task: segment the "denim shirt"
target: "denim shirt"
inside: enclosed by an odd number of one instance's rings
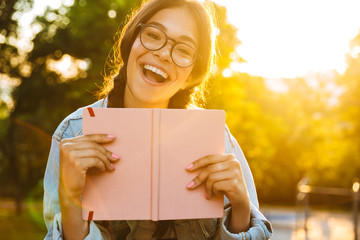
[[[253,178],[247,162],[235,138],[231,135],[227,127],[225,130],[225,153],[233,153],[240,163],[251,203],[251,219],[250,228],[247,232],[243,232],[235,234],[228,231],[227,226],[228,221],[231,211],[231,205],[225,196],[224,205],[224,216],[220,219],[202,219],[176,220],[174,222],[177,238],[187,240],[194,239],[198,240],[205,239],[244,240],[262,240],[269,239],[272,233],[272,228],[270,223],[261,213],[258,209],[259,206]],[[44,200],[43,202],[44,218],[48,232],[45,238],[47,240],[54,239],[58,240],[63,239],[62,224],[58,193],[59,175],[59,148],[61,140],[82,135],[82,113],[85,107],[77,110],[64,119],[58,127],[52,137],[52,141],[44,179]],[[129,240],[133,238],[139,221],[134,220],[130,221],[91,221],[89,225],[89,233],[85,240],[93,240],[124,239]],[[107,106],[107,98],[96,102],[89,106],[93,108],[102,108]]]

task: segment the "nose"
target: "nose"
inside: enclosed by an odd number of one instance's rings
[[[171,56],[172,44],[169,43],[169,40],[162,48],[153,52],[155,56],[156,55],[157,56],[162,60],[171,62]]]

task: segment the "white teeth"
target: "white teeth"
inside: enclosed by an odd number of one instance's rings
[[[167,74],[163,71],[153,66],[148,65],[144,65],[144,68],[153,72],[161,76],[165,79],[169,78],[168,77],[168,74]]]

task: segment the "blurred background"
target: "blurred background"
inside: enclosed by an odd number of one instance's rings
[[[359,238],[358,206],[359,202],[360,148],[360,32],[359,1],[261,0],[245,1],[215,0],[219,26],[218,37],[219,57],[216,72],[212,78],[207,108],[225,109],[228,126],[242,148],[253,172],[262,211],[271,221],[275,229],[274,239],[328,239],[347,240]],[[43,239],[46,233],[42,217],[42,183],[52,134],[62,119],[75,110],[96,100],[95,94],[101,85],[106,69],[105,62],[113,44],[116,31],[123,26],[126,15],[140,4],[140,0],[53,0],[49,1],[31,0],[1,0],[0,7],[0,225],[0,239]]]

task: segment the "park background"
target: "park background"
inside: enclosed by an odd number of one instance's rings
[[[115,32],[123,26],[126,15],[139,5],[140,0],[72,0],[50,1],[42,8],[35,8],[40,1],[24,0],[2,0],[0,6],[0,199],[0,239],[42,239],[46,232],[42,218],[43,175],[45,170],[52,134],[62,119],[79,107],[92,103],[97,99],[95,94],[101,85],[106,69],[105,63],[113,44]],[[343,69],[310,69],[303,74],[296,73],[271,76],[253,71],[246,71],[246,65],[251,63],[242,51],[241,29],[228,22],[226,6],[216,5],[218,24],[218,44],[219,50],[217,67],[211,79],[206,108],[226,109],[226,122],[242,148],[252,170],[258,193],[260,204],[270,210],[279,207],[291,209],[295,206],[298,192],[297,185],[301,179],[306,179],[308,185],[315,186],[351,189],[353,183],[360,174],[360,21],[343,54],[344,64]],[[302,67],[301,63],[283,57],[282,52],[304,53],[312,64],[316,49],[303,49],[298,45],[294,44],[289,46],[257,47],[256,58],[263,58],[269,51],[273,56],[266,64],[276,64],[278,56],[289,65],[278,64],[285,69]],[[310,202],[315,208],[325,210],[348,211],[352,206],[351,197],[313,196]],[[296,34],[302,26],[302,18],[297,25],[280,25],[280,31],[287,32],[285,42],[295,42],[299,38],[315,41],[324,33],[324,29],[335,27],[331,25],[318,25],[318,30],[307,35]],[[273,38],[270,31],[264,31],[257,40],[259,44]],[[331,58],[331,52],[336,51],[336,46],[326,45],[328,50],[321,53],[325,58]],[[315,13],[319,18],[312,23],[320,22],[327,8],[325,2],[322,10]],[[256,18],[266,26],[267,19],[258,10]],[[341,18],[341,8],[338,13],[331,13],[335,19]],[[290,22],[286,13],[280,23]],[[270,6],[258,4],[257,9],[266,9]],[[307,18],[307,9],[303,10],[303,19]]]

